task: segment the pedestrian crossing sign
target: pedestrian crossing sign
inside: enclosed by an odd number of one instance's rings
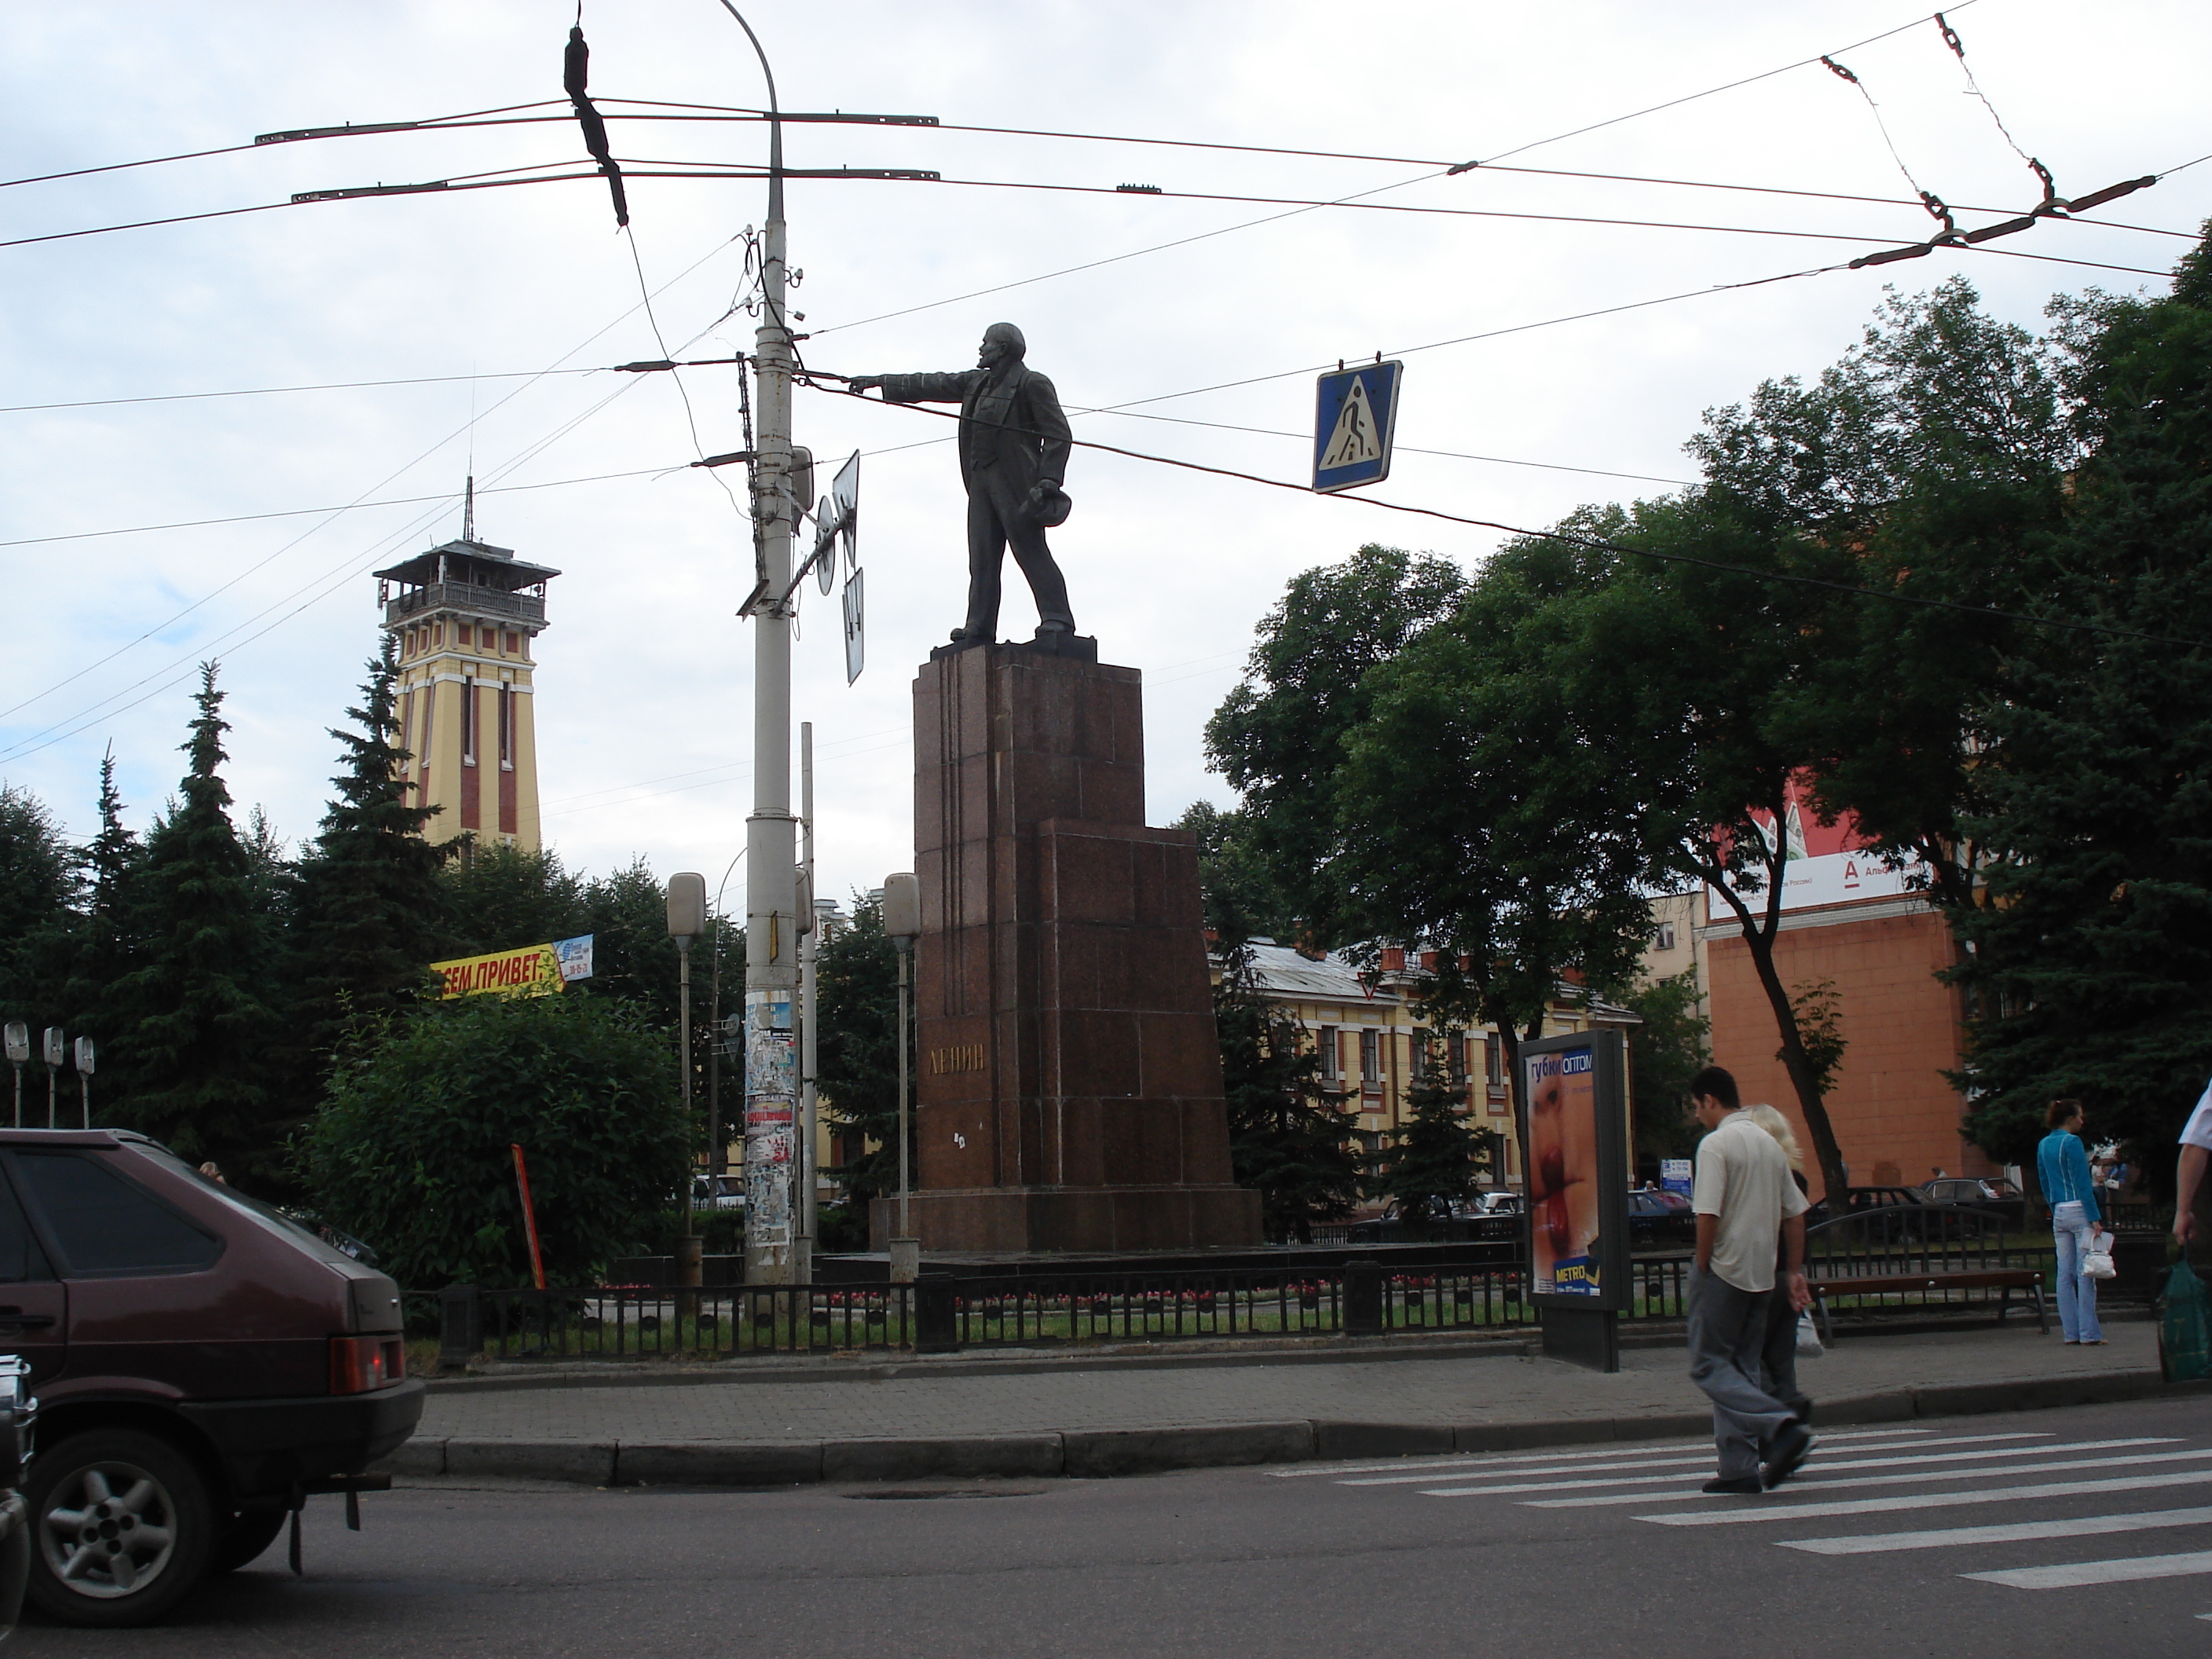
[[[1323,374],[1318,377],[1313,489],[1328,493],[1383,481],[1389,475],[1402,362],[1378,361],[1372,364]]]

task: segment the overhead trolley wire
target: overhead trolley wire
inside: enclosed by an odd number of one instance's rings
[[[1487,529],[1528,539],[1557,541],[1595,550],[1691,566],[1783,584],[1808,586],[1949,612],[2194,649],[2212,648],[2212,641],[2157,635],[2090,622],[2035,616],[1998,607],[1941,599],[1786,572],[1769,571],[1689,554],[1646,548],[1557,529],[1540,530],[1340,490],[1326,498]],[[1291,491],[1311,499],[1316,494],[1307,484],[1070,437],[1070,444],[1126,458]],[[957,422],[960,413],[919,404],[884,404]],[[824,386],[810,379],[801,383],[834,396],[870,402],[848,389]]]

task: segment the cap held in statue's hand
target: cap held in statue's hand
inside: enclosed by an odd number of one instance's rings
[[[1066,522],[1072,512],[1072,500],[1065,490],[1054,484],[1041,483],[1033,489],[1028,504],[1030,511],[1043,527],[1049,528],[1058,527]]]

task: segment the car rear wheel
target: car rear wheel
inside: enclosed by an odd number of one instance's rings
[[[237,1513],[219,1526],[206,1571],[210,1576],[231,1572],[249,1565],[265,1552],[285,1525],[289,1512],[284,1509],[246,1510]]]
[[[25,1491],[30,1510],[32,1540],[29,1597],[41,1610],[65,1624],[125,1628],[160,1618],[201,1578],[213,1540],[215,1521],[206,1481],[191,1461],[164,1440],[135,1430],[96,1428],[41,1449],[31,1464]]]

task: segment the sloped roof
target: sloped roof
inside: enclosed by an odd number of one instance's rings
[[[1400,988],[1423,976],[1418,972],[1396,971],[1384,975],[1370,994],[1353,963],[1338,951],[1316,959],[1264,938],[1250,940],[1255,979],[1263,993],[1283,998],[1318,998],[1395,1007],[1407,1000]],[[1587,998],[1586,1012],[1591,1021],[1607,1025],[1633,1026],[1642,1024],[1641,1017],[1626,1008],[1595,997]],[[1563,979],[1556,987],[1556,1000],[1583,1002],[1583,988]]]

